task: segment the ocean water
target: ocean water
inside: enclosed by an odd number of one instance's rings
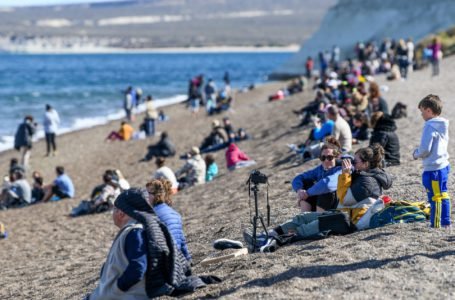
[[[188,80],[199,74],[204,74],[205,78],[213,78],[219,88],[223,85],[222,79],[225,72],[229,71],[232,88],[242,88],[252,84],[264,83],[268,74],[291,57],[292,53],[215,53],[129,54],[53,55],[26,55],[0,54],[0,151],[12,148],[15,131],[26,115],[32,115],[40,126],[36,138],[42,138],[42,121],[45,104],[51,104],[58,112],[61,119],[60,134],[106,123],[110,120],[124,118],[122,109],[123,93],[127,86],[141,87],[144,96],[151,94],[157,101],[157,106],[164,106],[185,100],[188,87]]]

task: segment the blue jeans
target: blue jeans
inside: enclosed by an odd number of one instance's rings
[[[451,224],[451,205],[449,196],[447,192],[447,185],[448,177],[450,170],[450,165],[442,169],[434,171],[424,171],[422,177],[423,184],[427,192],[428,198],[431,208],[430,219],[431,227],[438,228],[442,226],[447,226]]]
[[[146,119],[145,122],[145,131],[147,136],[154,136],[155,134],[155,119]]]

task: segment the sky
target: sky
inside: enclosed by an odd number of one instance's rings
[[[120,1],[118,0],[0,0],[0,7],[14,7],[21,6],[52,5],[66,4],[79,3],[99,2],[116,1]]]

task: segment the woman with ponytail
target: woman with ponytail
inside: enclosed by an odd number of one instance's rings
[[[345,158],[342,162],[342,174],[339,175],[338,181],[337,194],[339,201],[338,209],[348,213],[352,223],[356,224],[366,212],[371,205],[382,195],[383,189],[389,189],[392,184],[392,178],[382,168],[384,157],[384,149],[378,144],[373,144],[372,146],[356,150],[354,162]]]

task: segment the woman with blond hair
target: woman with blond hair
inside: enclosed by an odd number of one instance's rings
[[[172,196],[172,185],[167,179],[154,179],[146,184],[146,187],[149,194],[149,201],[160,221],[165,224],[172,236],[177,246],[188,261],[191,261],[191,256],[187,248],[185,236],[183,230],[182,220],[180,214],[171,207],[172,203],[171,194]]]

